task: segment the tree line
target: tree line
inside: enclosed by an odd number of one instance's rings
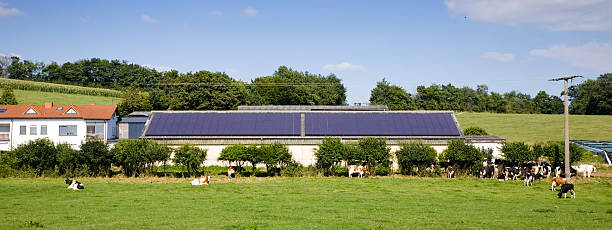
[[[128,92],[123,101],[130,100],[122,111],[124,115],[135,110],[220,110],[235,109],[240,105],[346,105],[346,89],[339,78],[332,74],[326,76],[293,70],[284,66],[279,67],[271,76],[258,77],[246,83],[232,78],[225,73],[204,71],[181,73],[175,71],[159,72],[154,69],[124,61],[93,58],[59,64],[54,62],[47,65],[41,62],[22,60],[17,57],[1,57],[0,62],[0,77],[16,79],[116,89]],[[417,92],[412,95],[399,86],[391,84],[384,79],[371,90],[370,105],[386,105],[392,110],[447,110],[504,113],[531,113],[554,114],[563,113],[563,103],[560,96],[548,94],[541,90],[535,97],[516,91],[512,91],[504,93],[490,92],[486,85],[479,85],[475,88],[433,84],[429,86],[417,86]],[[612,114],[612,73],[600,75],[596,80],[588,80],[580,84],[572,86],[569,93],[571,99],[570,112],[574,114]]]

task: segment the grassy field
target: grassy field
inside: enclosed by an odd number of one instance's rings
[[[608,179],[590,179],[590,183],[585,183],[584,179],[576,181],[577,199],[558,199],[555,192],[549,190],[550,183],[542,181],[531,187],[523,187],[521,181],[500,182],[495,180],[475,179],[414,178],[396,177],[370,178],[238,178],[227,184],[225,177],[215,177],[212,184],[207,186],[190,186],[187,179],[165,178],[81,178],[87,189],[80,191],[67,190],[61,179],[0,179],[0,229],[32,228],[41,227],[48,229],[397,229],[609,229],[612,218],[612,181]]]
[[[67,104],[84,105],[93,104],[103,105],[118,104],[121,100],[120,98],[100,96],[94,96],[74,94],[70,94],[47,92],[36,91],[14,90],[15,95],[19,104],[43,104],[46,102],[53,102],[54,104],[69,105]]]
[[[472,126],[478,126],[484,128],[490,134],[499,136],[505,138],[509,141],[540,142],[551,140],[559,141],[563,140],[564,130],[564,115],[528,114],[501,114],[479,113],[464,113],[456,116],[462,128],[466,128]],[[570,139],[595,140],[612,140],[612,116],[598,115],[570,115]]]

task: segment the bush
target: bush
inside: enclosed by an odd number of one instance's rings
[[[490,135],[484,129],[476,126],[472,126],[467,128],[463,130],[464,135],[469,136],[483,136]]]
[[[520,166],[525,164],[529,162],[529,161],[533,161],[537,160],[540,156],[541,151],[533,151],[528,144],[521,142],[507,142],[502,145],[501,151],[504,155],[507,161],[513,166]]]
[[[454,165],[460,170],[466,172],[476,173],[478,169],[481,165],[484,158],[483,153],[473,146],[468,144],[461,140],[453,140],[449,142],[448,147],[441,156],[441,159],[447,160],[449,165]]]
[[[260,153],[259,148],[255,145],[249,145],[245,150],[245,157],[246,161],[250,162],[252,167],[252,174],[255,175],[256,169],[256,165],[261,162],[263,161],[263,159]]]
[[[35,175],[40,176],[46,171],[53,170],[57,164],[56,155],[57,150],[53,144],[46,138],[34,140],[22,145],[7,153],[6,161],[12,169],[25,170],[31,169]]]
[[[171,151],[168,147],[160,145],[153,141],[146,139],[141,139],[137,140],[120,140],[111,151],[113,158],[113,163],[116,165],[121,167],[125,176],[138,176],[152,170],[152,168],[156,162],[165,162],[168,160]]]
[[[189,144],[185,144],[175,150],[175,155],[173,161],[178,164],[186,167],[189,175],[193,175],[198,172],[199,169],[206,159],[207,151],[198,147]]]
[[[88,173],[82,174],[82,170],[80,170],[84,168],[84,161],[78,151],[72,148],[70,144],[65,143],[56,145],[57,154],[56,158],[58,162],[57,169],[58,167],[58,174],[65,175],[69,177],[80,176],[86,175]]]
[[[218,158],[219,161],[227,161],[231,165],[236,165],[240,167],[243,167],[245,161],[247,161],[246,151],[246,147],[243,145],[238,144],[236,145],[230,145],[224,148]]]
[[[304,166],[297,162],[293,162],[289,164],[288,164],[285,168],[281,169],[281,174],[282,176],[295,177],[299,177],[303,176],[303,172]]]
[[[389,168],[390,164],[390,150],[387,146],[385,140],[369,137],[359,139],[358,144],[361,152],[365,157],[364,162],[367,166],[372,172],[378,172],[382,173],[386,172],[390,172],[390,170],[383,169],[377,170],[377,167]],[[386,175],[385,173],[380,175]]]
[[[81,145],[79,153],[83,159],[83,163],[89,168],[90,175],[95,176],[110,176],[110,170],[111,164],[113,160],[113,156],[108,149],[108,145],[102,141],[93,140],[85,142]]]
[[[403,145],[396,153],[397,158],[400,169],[402,174],[409,174],[414,175],[415,172],[412,169],[416,167],[418,172],[422,175],[425,171],[425,169],[431,165],[436,163],[436,159],[437,153],[433,147],[420,143],[409,143]]]
[[[360,149],[359,143],[346,143],[348,144],[344,144],[344,148],[342,154],[342,160],[348,165],[363,165],[365,161],[365,155],[361,148]]]
[[[18,102],[13,92],[12,88],[8,87],[5,87],[2,92],[2,94],[0,98],[0,104],[7,105],[17,105],[18,103]]]
[[[549,141],[543,148],[543,154],[548,160],[551,163],[552,167],[564,167],[565,151],[564,142],[556,141]],[[581,148],[575,143],[570,143],[570,165],[575,162],[579,162],[582,158],[583,152],[586,151]]]
[[[325,174],[327,175],[334,172],[334,168],[338,166],[342,159],[342,155],[345,150],[345,146],[341,142],[339,138],[324,138],[321,143],[318,147],[314,154],[317,160],[316,163],[316,168],[323,169]]]

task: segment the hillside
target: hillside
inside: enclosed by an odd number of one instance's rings
[[[71,104],[79,105],[88,104],[94,104],[103,105],[118,104],[122,98],[100,96],[96,96],[73,94],[59,93],[47,92],[35,91],[17,90],[13,90],[19,104],[43,104],[46,102],[52,102],[55,104],[62,104],[66,105]]]
[[[505,138],[509,141],[540,142],[551,140],[562,141],[564,136],[564,123],[563,114],[554,115],[540,114],[502,114],[480,113],[464,113],[456,116],[462,128],[464,129],[471,126],[478,126],[484,128],[489,134],[499,136]],[[570,115],[570,139],[601,140],[612,140],[612,116],[607,115]]]
[[[121,91],[107,89],[86,87],[39,82],[10,79],[0,79],[0,87],[9,87],[13,89],[16,97],[19,104],[42,104],[45,102],[52,102],[56,104],[98,104],[102,105],[107,104],[118,104],[121,96]]]

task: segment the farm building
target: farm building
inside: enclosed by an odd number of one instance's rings
[[[292,154],[294,159],[304,165],[313,165],[316,161],[314,153],[324,137],[338,137],[344,142],[353,142],[365,137],[373,137],[385,139],[392,153],[398,150],[403,143],[417,141],[430,145],[440,153],[446,148],[448,141],[457,139],[471,141],[477,146],[492,147],[497,155],[503,139],[492,136],[476,138],[466,138],[463,134],[460,127],[451,111],[341,111],[329,110],[323,111],[305,110],[245,110],[228,111],[153,111],[149,117],[141,138],[147,138],[174,147],[187,143],[207,149],[208,153],[205,165],[224,165],[216,160],[224,147],[234,144],[267,144],[279,142],[287,146]]]

